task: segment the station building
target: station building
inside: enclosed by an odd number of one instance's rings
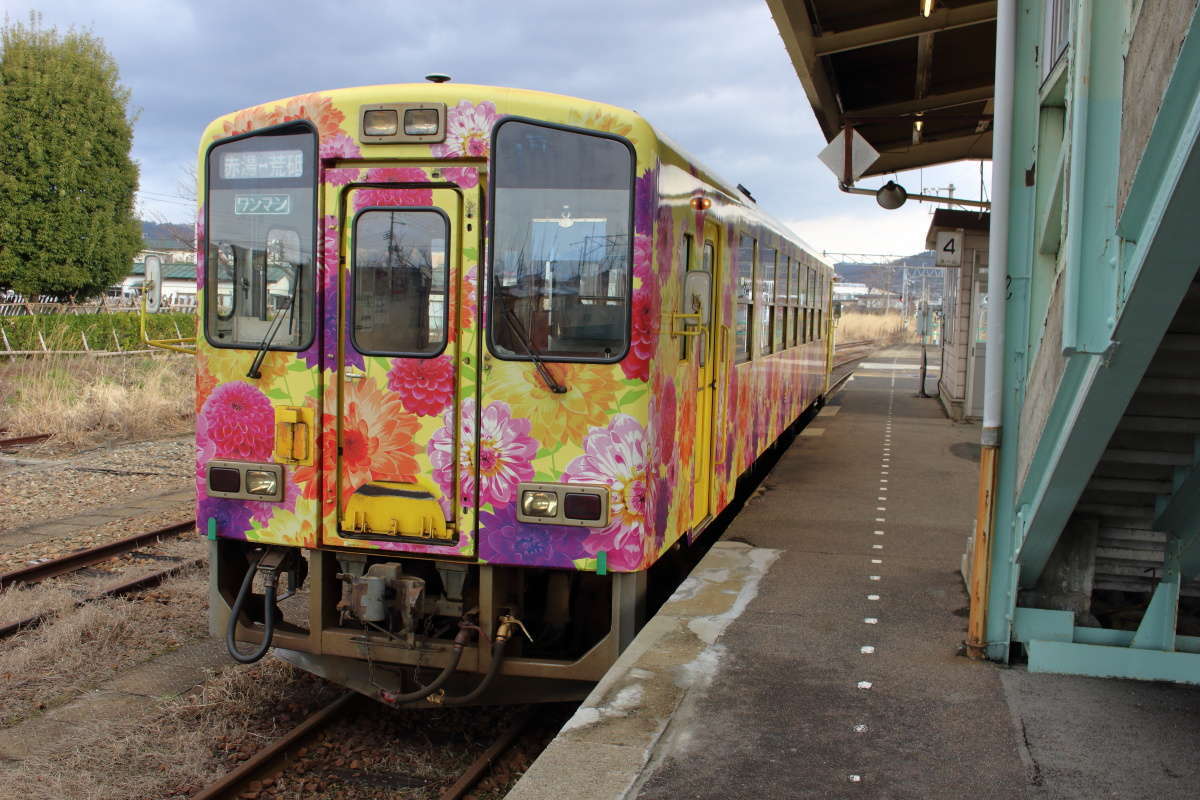
[[[1200,318],[1196,210],[1200,208],[1200,20],[1194,0],[936,0],[914,15],[915,0],[844,3],[833,0],[766,0],[826,140],[845,143],[843,190],[872,195],[858,180],[960,159],[993,159],[993,179],[986,275],[959,273],[955,336],[971,335],[976,306],[987,306],[987,322],[976,330],[987,351],[973,373],[950,363],[943,372],[963,385],[946,386],[948,407],[981,393],[972,376],[982,370],[983,428],[979,518],[969,546],[971,609],[968,644],[975,654],[1002,661],[1027,657],[1029,670],[1200,683],[1200,582]],[[857,164],[858,136],[880,154],[868,167]]]

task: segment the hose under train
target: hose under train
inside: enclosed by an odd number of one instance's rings
[[[470,630],[476,629],[475,626],[462,626],[454,641],[451,659],[431,683],[409,693],[397,694],[384,690],[379,691],[379,698],[388,704],[397,705],[427,700],[432,703],[449,706],[467,705],[474,702],[486,692],[498,674],[504,655],[504,651],[509,637],[509,623],[505,622],[493,642],[491,652],[491,661],[488,671],[474,689],[464,695],[452,696],[443,695],[434,697],[434,693],[440,689],[455,671],[460,661],[463,650],[468,642]]]
[[[274,630],[274,610],[276,595],[276,575],[271,574],[265,582],[264,593],[264,627],[262,640],[256,649],[248,653],[243,653],[238,647],[236,640],[236,630],[243,606],[248,598],[254,577],[267,551],[265,551],[248,569],[244,577],[237,596],[231,608],[226,631],[226,641],[227,649],[231,657],[240,663],[247,664],[253,663],[261,659],[271,647]]]

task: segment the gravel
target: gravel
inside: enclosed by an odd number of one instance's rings
[[[186,492],[194,483],[194,446],[191,434],[162,440],[121,444],[64,455],[49,455],[37,448],[21,448],[19,455],[0,455],[0,552],[0,570],[5,562],[26,561],[37,555],[38,545],[15,547],[4,544],[4,534],[24,529],[28,530],[102,509],[120,509],[127,504],[171,492]],[[86,528],[108,534],[101,538],[115,538],[187,519],[192,513],[191,499],[162,508],[129,509],[128,519],[116,520],[98,519]],[[64,537],[73,540],[86,536],[81,533]]]

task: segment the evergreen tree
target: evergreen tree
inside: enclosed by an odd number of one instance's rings
[[[43,295],[81,299],[96,296],[126,275],[141,244],[140,226],[132,211],[139,170],[131,158],[132,122],[128,110],[129,91],[120,85],[116,63],[95,35],[72,30],[64,35],[42,27],[40,17],[32,13],[29,25],[5,24],[0,30],[0,290],[12,289],[28,297]]]

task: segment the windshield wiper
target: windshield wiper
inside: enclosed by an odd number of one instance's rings
[[[541,355],[529,340],[520,321],[510,307],[505,307],[504,312],[506,321],[527,354],[533,362],[539,374],[550,390],[557,394],[568,393],[568,388],[559,383],[545,364]]]
[[[261,378],[261,365],[285,317],[292,318],[295,299],[299,287],[300,269],[296,266],[294,277],[285,308],[280,311],[273,320],[260,344],[255,357],[245,377],[253,379]]]

